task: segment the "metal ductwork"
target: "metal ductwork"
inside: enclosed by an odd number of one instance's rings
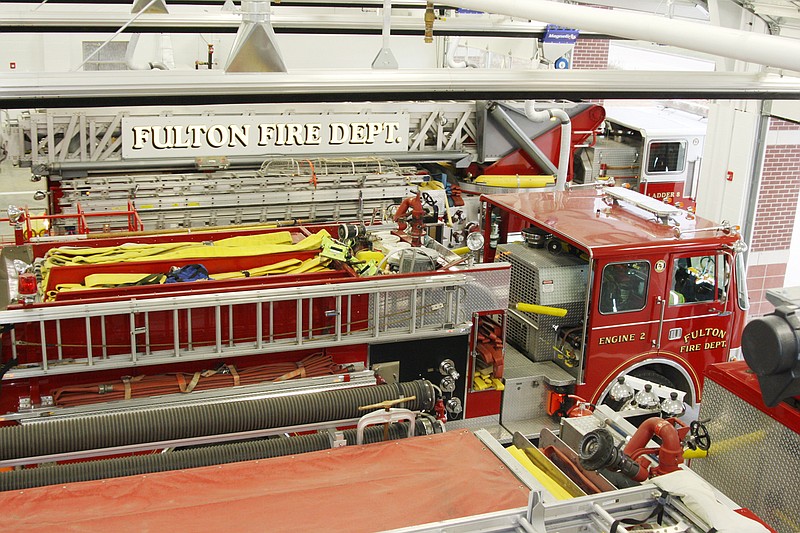
[[[242,22],[237,33],[234,44],[225,67],[226,72],[287,72],[286,67],[277,44],[277,39],[270,22],[270,0],[242,0]]]
[[[144,9],[144,13],[151,14],[168,14],[168,11],[165,0],[135,0],[132,7],[131,13],[138,13]]]

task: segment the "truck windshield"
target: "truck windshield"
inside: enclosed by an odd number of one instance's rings
[[[615,263],[606,265],[603,270],[599,309],[601,313],[606,314],[643,310],[647,297],[647,290],[649,283],[650,266],[648,261],[634,261],[636,262]]]

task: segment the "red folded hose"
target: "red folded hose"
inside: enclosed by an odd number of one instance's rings
[[[279,362],[239,369],[232,365],[224,365],[217,369],[193,373],[173,373],[148,376],[142,375],[131,378],[122,378],[118,381],[74,386],[65,386],[52,391],[55,404],[64,407],[168,394],[181,392],[188,393],[193,391],[214,389],[307,377],[314,377],[333,374],[341,371],[341,366],[334,363],[330,356],[322,353],[315,353],[296,363],[288,362]]]

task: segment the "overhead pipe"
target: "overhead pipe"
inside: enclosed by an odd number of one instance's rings
[[[448,36],[448,42],[446,52],[446,63],[449,68],[465,68],[468,66],[466,61],[455,61],[455,52],[458,46],[460,38],[457,36]]]
[[[193,158],[178,158],[174,159],[113,160],[105,161],[72,161],[54,162],[45,164],[39,163],[32,167],[33,174],[41,176],[46,175],[61,175],[67,177],[85,177],[88,173],[124,170],[149,170],[154,171],[172,169],[178,169],[199,172],[197,165],[198,161]],[[443,151],[435,153],[414,152],[391,154],[373,154],[377,157],[386,156],[403,163],[427,163],[439,161],[459,161],[471,156],[467,152],[459,151]],[[234,168],[245,169],[254,167],[258,168],[269,158],[264,156],[230,156],[228,160],[228,168]],[[310,158],[327,156],[325,154],[305,154]]]
[[[561,121],[561,136],[557,175],[555,185],[555,189],[561,191],[565,189],[571,151],[571,138],[572,130],[570,117],[563,109],[555,108],[539,111],[536,110],[534,101],[530,100],[525,102],[525,114],[528,119],[537,122],[543,122],[552,119]]]
[[[525,151],[544,172],[555,175],[558,170],[542,151],[532,141],[527,135],[509,116],[499,104],[494,102],[489,104],[488,111],[496,121],[519,145],[521,149]]]
[[[163,62],[146,62],[140,63],[134,62],[133,57],[141,34],[136,33],[131,36],[127,47],[125,59],[126,65],[129,70],[150,70],[154,69],[163,70],[168,70],[168,68]]]
[[[581,30],[672,46],[772,67],[800,71],[800,40],[743,31],[705,24],[665,18],[660,16],[586,7],[545,0],[446,0],[448,6],[482,11],[550,23]]]

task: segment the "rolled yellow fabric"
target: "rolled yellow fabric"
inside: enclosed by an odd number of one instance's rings
[[[520,311],[551,316],[564,317],[567,313],[567,309],[526,303],[516,303],[516,309]]]
[[[482,175],[475,179],[475,183],[488,186],[510,188],[540,188],[555,184],[555,176],[549,175]]]

